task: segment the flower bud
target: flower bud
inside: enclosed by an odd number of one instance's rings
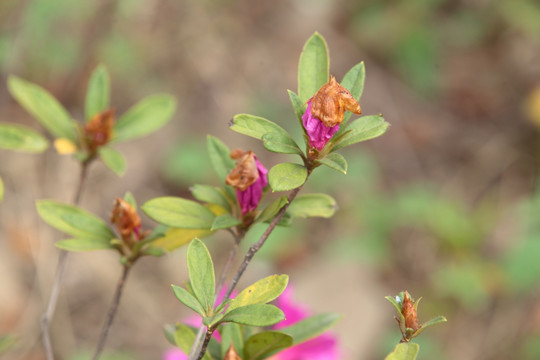
[[[263,188],[268,184],[267,174],[268,170],[260,163],[255,155],[252,151],[244,151],[237,149],[231,152],[230,157],[237,161],[236,167],[230,172],[226,178],[226,184],[235,187],[238,201],[243,215],[256,209],[262,197]]]
[[[319,150],[321,150],[332,137],[339,129],[339,125],[343,122],[345,111],[349,111],[359,115],[361,114],[361,109],[359,104],[349,91],[339,84],[332,75],[329,82],[322,86],[312,98],[308,100],[307,108],[302,117],[303,124],[309,138],[310,146]]]
[[[103,112],[94,115],[86,125],[84,131],[86,139],[87,144],[90,152],[94,152],[98,147],[105,145],[109,141],[112,136],[113,127],[114,125],[115,111],[114,109],[110,109]]]
[[[402,310],[401,312],[404,317],[405,321],[405,328],[413,329],[413,331],[417,331],[420,327],[418,323],[417,314],[416,303],[412,301],[407,291],[405,291],[402,306]]]
[[[224,359],[222,360],[242,360],[239,356],[232,344],[231,344],[225,355]]]
[[[141,234],[141,220],[136,211],[128,202],[118,197],[117,196],[111,215],[111,223],[115,224],[119,233],[120,233],[123,239],[129,241],[132,234],[135,234],[135,241],[140,240]]]

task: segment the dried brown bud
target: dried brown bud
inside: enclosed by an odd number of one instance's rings
[[[136,211],[129,203],[124,200],[120,198],[116,198],[115,204],[111,214],[111,222],[116,225],[117,228],[123,239],[129,239],[130,235],[135,232],[137,241],[140,234],[141,220]]]
[[[232,344],[231,344],[223,360],[242,360],[237,353],[235,349]]]
[[[115,109],[110,109],[103,112],[97,114],[92,117],[85,127],[85,134],[87,141],[88,146],[91,151],[95,151],[99,147],[105,145],[109,141],[112,136],[113,129],[115,116]]]
[[[402,314],[405,319],[405,327],[410,328],[414,331],[418,330],[420,326],[419,327],[417,316],[417,312],[415,304],[410,297],[407,291],[405,291],[402,307]]]
[[[237,161],[236,167],[230,172],[226,178],[226,184],[232,186],[241,191],[245,191],[250,185],[254,184],[259,177],[259,175],[254,157],[254,153],[250,150],[245,152],[240,149],[235,149],[230,154],[231,158]]]
[[[328,127],[332,127],[341,123],[344,118],[344,114],[346,110],[359,115],[361,114],[361,109],[359,104],[349,91],[342,86],[336,81],[335,77],[331,76],[330,81],[321,87],[311,99],[312,115],[320,120]]]

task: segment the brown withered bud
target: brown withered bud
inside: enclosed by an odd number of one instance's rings
[[[84,130],[87,141],[88,146],[90,151],[94,151],[99,147],[105,145],[109,141],[112,136],[113,129],[115,116],[115,109],[110,109],[103,112],[94,115],[86,125]]]
[[[405,327],[413,329],[415,331],[419,329],[420,327],[418,323],[416,307],[409,295],[407,291],[405,291],[402,307],[402,314],[405,319]]]
[[[361,107],[351,93],[337,82],[335,77],[331,76],[330,81],[321,87],[311,99],[312,115],[320,120],[328,127],[332,127],[339,124],[343,121],[345,111],[349,111],[358,115],[361,115]]]
[[[232,344],[231,344],[225,355],[224,359],[222,360],[242,360],[237,353],[235,349]]]
[[[240,149],[236,149],[231,152],[230,157],[236,161],[236,167],[226,176],[226,184],[232,186],[241,191],[245,191],[250,185],[254,184],[259,177],[259,175],[253,152],[249,150],[245,152]]]
[[[134,232],[138,241],[140,234],[141,220],[136,211],[130,204],[121,198],[117,197],[111,214],[111,223],[115,224],[119,232],[124,240],[129,239]]]

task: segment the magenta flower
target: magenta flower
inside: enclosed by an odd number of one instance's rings
[[[329,82],[323,85],[307,103],[307,108],[302,117],[303,125],[309,138],[310,146],[320,151],[339,129],[339,125],[343,122],[345,111],[349,111],[359,115],[362,112],[360,106],[355,98],[351,95],[349,91],[339,84],[332,75]]]
[[[237,165],[229,174],[226,179],[226,184],[235,187],[238,201],[243,216],[256,209],[262,197],[263,189],[268,183],[267,175],[268,171],[258,160],[255,154],[251,151],[242,152],[239,148],[231,152],[231,158],[237,160]]]
[[[336,360],[340,358],[340,355],[337,338],[329,333],[325,333],[303,343],[291,347],[280,352],[273,357],[272,360]],[[294,303],[292,299],[292,291],[290,285],[276,301],[276,305],[284,312],[286,319],[272,327],[276,330],[289,326],[309,316],[309,312],[304,306]]]

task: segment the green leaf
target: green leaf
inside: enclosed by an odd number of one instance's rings
[[[160,257],[168,253],[169,252],[165,249],[159,247],[151,246],[146,248],[142,251],[142,254],[156,257]]]
[[[197,184],[189,188],[194,198],[202,202],[216,204],[220,206],[229,212],[231,211],[231,205],[228,200],[226,193],[223,189],[215,187],[208,185],[201,185]]]
[[[298,164],[292,163],[282,163],[278,164],[271,168],[268,174],[269,183],[273,191],[273,192],[280,191],[286,191],[294,189],[302,185],[306,181],[307,177],[307,169],[303,166]]]
[[[156,131],[162,127],[170,120],[176,109],[176,101],[174,97],[168,94],[158,94],[149,96],[140,101],[131,108],[123,115],[118,119],[114,126],[114,136],[113,141],[125,141],[141,137]]]
[[[209,252],[205,245],[198,239],[194,239],[188,248],[187,255],[187,262],[190,281],[194,294],[202,306],[206,316],[212,311],[213,307],[215,292],[215,279],[213,263]]]
[[[363,92],[365,79],[365,69],[364,62],[360,62],[350,69],[345,75],[342,80],[341,85],[346,88],[358,102],[361,97]],[[347,123],[352,114],[347,111],[344,116],[343,125]]]
[[[76,239],[72,239],[62,240],[55,243],[55,246],[63,250],[80,252],[96,250],[109,249],[114,249],[114,246],[112,245],[110,240],[98,239],[94,239],[78,238]]]
[[[227,313],[222,320],[222,322],[233,322],[239,324],[255,326],[271,326],[285,319],[283,312],[278,308],[273,305],[265,304],[253,304],[237,308]]]
[[[4,187],[3,182],[1,176],[0,179],[0,203],[3,199],[4,193]]]
[[[178,300],[188,307],[202,316],[205,316],[205,311],[197,299],[193,295],[183,288],[172,284],[172,286],[174,293]]]
[[[220,229],[227,229],[241,224],[242,222],[238,219],[234,217],[229,214],[225,214],[219,216],[215,218],[211,228],[212,231]]]
[[[235,163],[230,157],[230,150],[223,142],[216,138],[212,136],[208,135],[207,140],[207,148],[211,163],[216,174],[221,182],[225,184],[225,179],[231,170],[235,167]]]
[[[295,345],[302,343],[315,337],[323,333],[335,324],[340,317],[340,315],[335,313],[326,313],[324,314],[320,314],[308,317],[290,326],[281,329],[279,330],[292,336]]]
[[[387,356],[384,360],[416,360],[419,350],[419,345],[415,343],[400,343],[395,347],[394,351]]]
[[[85,111],[86,121],[89,121],[93,116],[106,110],[109,108],[110,100],[110,78],[106,68],[103,64],[99,64],[93,72],[88,83],[85,101]]]
[[[228,313],[235,310],[234,309],[253,304],[265,304],[277,298],[285,289],[288,283],[288,275],[273,275],[260,280],[259,280],[239,293],[229,305],[226,311]]]
[[[255,222],[263,222],[268,221],[274,217],[284,205],[288,203],[288,199],[287,196],[281,196],[270,204],[256,217]]]
[[[305,108],[304,104],[300,99],[297,94],[290,90],[287,90],[288,92],[291,103],[296,116],[299,122],[301,130],[302,129],[306,134],[306,131],[303,125],[303,122],[302,117],[306,109]]]
[[[134,196],[131,192],[127,191],[123,197],[124,201],[128,202],[136,211],[137,209],[137,205],[136,200]]]
[[[101,240],[108,242],[116,236],[102,220],[92,214],[72,205],[64,204],[51,200],[39,200],[37,203],[37,209],[43,220],[53,227],[65,233],[78,238]]]
[[[344,129],[344,131],[352,130],[351,132],[342,137],[340,141],[334,144],[332,151],[335,151],[347,146],[360,142],[375,138],[385,133],[389,126],[389,125],[381,115],[371,115],[367,116],[364,116],[357,119],[348,124]]]
[[[347,172],[348,165],[346,160],[341,154],[337,153],[331,153],[322,159],[316,161],[319,163],[339,172],[346,174]]]
[[[303,153],[298,146],[295,141],[291,138],[289,134],[275,133],[271,132],[263,135],[262,138],[263,142],[263,146],[268,150],[272,152],[278,153],[293,154],[297,154],[303,157]]]
[[[48,140],[40,134],[25,126],[13,124],[0,123],[0,148],[31,153],[38,153],[42,152],[48,148],[49,144]]]
[[[246,342],[244,348],[244,360],[262,360],[276,353],[293,345],[293,340],[291,336],[277,331],[265,331],[251,336]]]
[[[395,308],[398,313],[401,314],[402,310],[402,304],[395,299],[397,298],[390,296],[386,296],[385,299],[387,299]]]
[[[298,73],[298,95],[302,103],[307,102],[320,88],[322,86],[329,81],[329,61],[327,45],[324,38],[319,33],[315,32],[308,40],[305,44],[299,60]]]
[[[227,323],[221,325],[220,332],[222,338],[221,347],[221,356],[224,357],[230,346],[232,344],[238,354],[242,354],[244,345],[243,338],[242,330],[240,325],[233,323]]]
[[[126,163],[124,158],[122,154],[116,150],[112,148],[107,146],[102,146],[104,147],[100,147],[98,151],[101,158],[105,165],[119,176],[123,176],[125,172],[126,168]]]
[[[188,229],[210,229],[214,220],[215,216],[209,209],[196,202],[177,197],[159,197],[147,201],[141,208],[148,216],[158,222],[172,227]]]
[[[442,316],[436,316],[438,317],[432,319],[421,325],[420,329],[417,330],[414,335],[415,337],[419,335],[427,328],[431,326],[446,322],[448,322],[447,321],[446,317]]]
[[[189,354],[192,346],[195,341],[196,335],[195,331],[189,327],[183,324],[178,323],[176,326],[176,330],[174,334],[174,340],[176,344],[185,354]],[[209,352],[206,352],[202,359],[205,360],[213,360]]]
[[[230,127],[230,129],[242,134],[250,136],[261,140],[264,135],[268,133],[273,133],[280,134],[283,138],[288,137],[290,138],[290,135],[282,127],[271,121],[264,118],[248,114],[238,114],[234,116],[232,124]],[[294,143],[294,140],[290,139],[293,143]]]
[[[312,217],[318,217],[329,218],[333,216],[337,207],[336,201],[331,196],[320,193],[316,193],[314,194],[305,194],[297,196],[293,202],[289,206],[287,212],[293,217],[299,217],[303,218]]]
[[[158,238],[152,242],[151,247],[157,247],[162,248],[169,252],[177,249],[185,245],[195,238],[201,238],[210,235],[212,231],[205,229],[186,229],[170,228],[165,232],[164,236]]]
[[[19,104],[40,122],[54,137],[61,138],[66,138],[77,144],[77,137],[76,124],[62,105],[47,91],[43,88],[37,85],[14,76],[9,76],[8,81],[8,88],[13,97],[17,100]]]

